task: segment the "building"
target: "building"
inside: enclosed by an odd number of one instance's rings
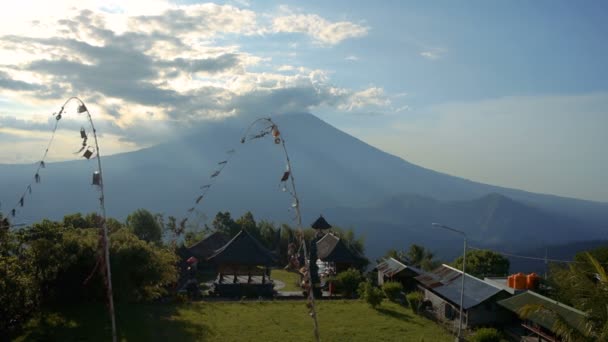
[[[499,324],[503,322],[508,322],[512,317],[510,312],[497,304],[498,300],[504,299],[510,296],[508,292],[500,288],[473,276],[465,273],[465,283],[463,301],[463,326],[468,328],[478,326]],[[425,300],[430,303],[430,311],[438,320],[458,322],[459,316],[463,272],[445,264],[431,272],[425,273],[416,277],[420,288],[424,290]]]
[[[327,233],[317,241],[317,258],[328,265],[326,266],[333,268],[337,274],[338,273],[346,270],[352,267],[358,269],[365,265],[366,261],[361,255],[347,246],[339,237],[331,233]]]
[[[556,320],[558,314],[562,321],[577,330],[584,331],[586,313],[541,295],[532,291],[526,291],[512,297],[498,301],[499,305],[511,311],[514,315],[519,316],[522,309],[530,305],[542,307],[544,312],[531,314],[527,319],[520,319],[518,323],[525,329],[526,333],[522,334],[535,336],[537,341],[544,341],[557,342],[562,340],[557,337]]]
[[[381,286],[388,281],[395,281],[400,283],[403,285],[404,291],[409,292],[416,289],[418,284],[415,277],[425,273],[425,272],[419,269],[405,264],[393,258],[389,257],[378,264],[376,268],[378,280],[378,285]]]
[[[245,296],[252,297],[267,296],[272,296],[274,292],[274,285],[270,277],[269,267],[277,264],[277,259],[275,255],[267,249],[245,230],[241,230],[237,235],[207,259],[208,262],[216,265],[218,274],[214,284],[214,293],[223,297],[241,297]]]
[[[187,249],[189,256],[193,256],[202,261],[206,260],[208,258],[215,253],[215,251],[219,249],[225,245],[230,239],[224,234],[220,232],[214,232],[201,240]]]

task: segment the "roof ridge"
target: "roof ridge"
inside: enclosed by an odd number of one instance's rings
[[[536,292],[529,290],[527,291],[522,293],[517,295],[517,296],[522,295],[526,293],[528,293],[535,296],[547,301],[551,302],[556,305],[572,311],[576,312],[585,316],[588,314],[584,312],[568,305],[551,298],[542,295]]]

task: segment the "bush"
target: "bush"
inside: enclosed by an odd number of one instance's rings
[[[383,293],[381,289],[372,285],[372,283],[368,281],[364,282],[361,282],[358,287],[358,292],[359,296],[365,300],[372,308],[376,308],[377,306],[381,304],[383,297]]]
[[[356,292],[359,285],[363,280],[361,273],[357,269],[351,268],[338,274],[335,278],[336,287],[336,291],[342,295],[347,298],[352,298]]]
[[[410,307],[414,313],[418,313],[422,303],[424,299],[424,294],[421,292],[415,291],[407,294],[406,297],[408,303]]]
[[[477,330],[476,330],[474,334],[470,337],[470,341],[473,342],[500,342],[502,338],[502,336],[500,332],[493,328],[481,328]]]
[[[394,302],[400,301],[401,298],[402,300],[402,295],[403,287],[401,283],[397,282],[387,282],[383,284],[382,289],[386,297],[390,300]]]

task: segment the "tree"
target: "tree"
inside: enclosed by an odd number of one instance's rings
[[[240,230],[240,226],[233,220],[229,212],[218,212],[212,223],[213,230],[223,233],[231,238],[237,234]]]
[[[434,253],[422,246],[416,244],[412,244],[407,251],[394,249],[389,249],[382,258],[381,260],[389,258],[393,258],[407,265],[423,269],[423,270],[428,271],[432,270],[438,267],[440,263],[434,259]]]
[[[468,250],[466,256],[466,273],[470,274],[479,278],[508,275],[509,271],[510,263],[508,259],[499,254],[489,250]],[[461,256],[452,263],[452,266],[462,271],[462,266],[463,260]]]
[[[586,326],[582,329],[568,326],[558,313],[548,312],[554,316],[556,323],[555,328],[563,339],[567,341],[575,341],[583,337],[599,341],[608,340],[608,273],[604,265],[608,258],[608,251],[605,247],[586,252],[578,253],[575,258],[576,262],[563,267],[551,266],[550,281],[555,289],[552,295],[555,299],[573,306],[578,309],[587,313]],[[520,314],[524,316],[543,310],[546,315],[547,310],[541,307],[531,306],[524,308]]]
[[[359,296],[365,300],[372,308],[375,308],[382,303],[383,297],[383,293],[381,289],[372,285],[371,281],[366,281],[360,283],[357,291]]]
[[[126,224],[129,229],[139,238],[147,242],[152,242],[157,244],[161,244],[162,234],[162,229],[155,216],[145,209],[138,209],[127,217]]]
[[[352,298],[356,292],[360,283],[364,280],[361,272],[353,268],[348,269],[348,270],[338,273],[335,278],[336,290],[340,293],[346,298]]]
[[[112,234],[110,247],[113,282],[116,285],[114,291],[117,300],[146,301],[156,299],[167,293],[168,286],[176,282],[178,275],[176,266],[178,259],[175,253],[167,248],[154,246],[144,242],[132,233],[126,230],[122,230]]]

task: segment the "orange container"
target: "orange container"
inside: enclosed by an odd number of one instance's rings
[[[513,288],[514,288],[515,285],[514,280],[514,275],[510,275],[508,278],[508,283],[507,281],[508,287]]]
[[[518,273],[514,275],[514,287],[515,289],[519,289],[521,290],[526,289],[527,283],[527,276],[522,273]]]
[[[540,277],[535,273],[530,273],[526,278],[526,288],[529,289],[536,289],[540,280]]]

